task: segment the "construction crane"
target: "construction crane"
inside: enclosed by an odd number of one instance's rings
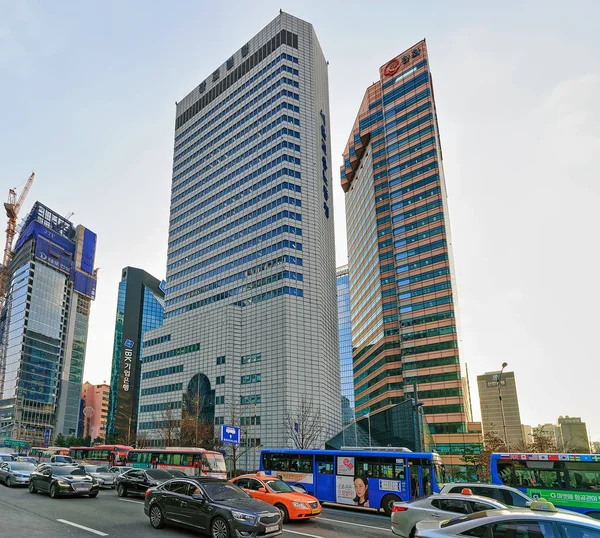
[[[26,182],[24,187],[18,199],[16,189],[9,189],[8,202],[4,203],[7,217],[6,240],[2,264],[0,271],[0,311],[1,313],[6,295],[6,290],[8,278],[8,268],[13,255],[12,248],[13,242],[16,232],[18,215],[21,208],[34,180],[35,174],[33,172]]]

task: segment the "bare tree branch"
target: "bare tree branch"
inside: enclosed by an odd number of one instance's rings
[[[287,433],[295,448],[304,449],[319,448],[324,426],[321,414],[319,409],[314,407],[313,402],[304,397],[300,401],[299,406],[290,412],[286,412],[284,418],[284,422]]]

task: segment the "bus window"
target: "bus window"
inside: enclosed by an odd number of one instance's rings
[[[565,462],[565,465],[568,472],[569,482],[569,488],[571,489],[583,491],[600,491],[600,467],[597,463],[579,462]]]
[[[308,455],[292,454],[290,460],[289,467],[288,471],[295,472],[312,473],[312,457]],[[286,470],[285,468],[281,470]]]
[[[333,456],[327,455],[317,455],[317,470],[318,474],[334,474],[334,465]]]
[[[267,453],[263,455],[264,460],[263,463],[264,468],[267,469],[277,471],[289,471],[289,458],[288,454],[274,453]]]

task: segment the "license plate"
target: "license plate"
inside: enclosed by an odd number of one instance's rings
[[[279,530],[279,526],[275,525],[277,526],[272,526],[266,527],[266,533],[269,533],[274,532]]]
[[[318,509],[313,509],[312,512],[312,514],[317,514],[321,511]]]

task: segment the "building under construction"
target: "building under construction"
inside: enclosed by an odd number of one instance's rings
[[[5,439],[24,441],[30,446],[39,446],[49,443],[57,434],[72,435],[76,433],[80,409],[80,398],[91,301],[95,298],[96,278],[94,266],[96,235],[81,225],[75,226],[68,220],[37,201],[24,221],[14,249],[10,252],[9,263],[3,268],[4,286],[4,302],[0,318],[0,443]]]

